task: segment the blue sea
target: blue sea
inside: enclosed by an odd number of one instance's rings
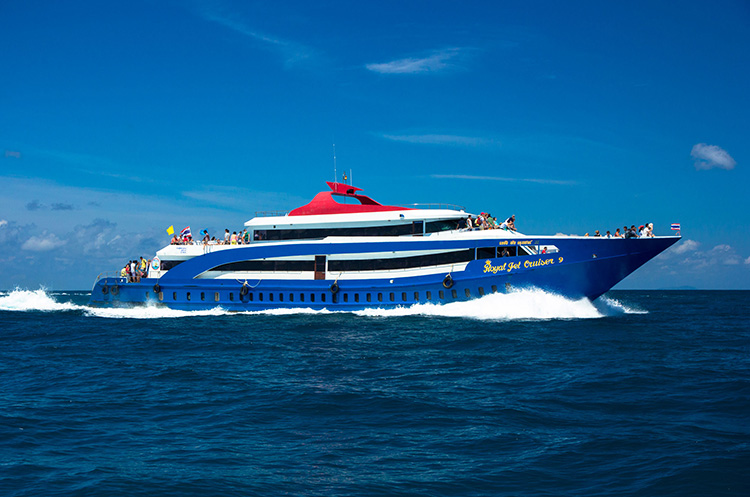
[[[421,305],[406,309],[352,313],[300,312],[227,313],[221,309],[195,313],[152,308],[110,310],[89,308],[87,293],[18,290],[0,293],[0,496],[380,496],[615,496],[750,496],[750,292],[714,291],[613,291],[592,303],[529,290],[443,306]]]

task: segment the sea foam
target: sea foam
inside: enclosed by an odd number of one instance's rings
[[[563,319],[592,319],[627,314],[644,314],[648,312],[630,307],[615,299],[603,297],[593,303],[586,299],[571,299],[538,289],[523,289],[504,294],[490,294],[474,300],[442,304],[424,303],[390,309],[374,308],[350,312],[358,316],[388,318],[409,316],[444,317],[484,320],[540,320]],[[66,302],[58,302],[55,295],[42,288],[37,290],[17,289],[0,296],[0,311],[81,311],[85,316],[112,319],[168,319],[192,317],[233,315],[264,315],[273,316],[306,315],[324,315],[346,313],[350,311],[315,310],[308,308],[286,309],[274,309],[258,311],[231,312],[221,307],[205,310],[175,310],[153,304],[121,308],[100,308]]]

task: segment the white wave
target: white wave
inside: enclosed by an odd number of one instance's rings
[[[596,307],[605,315],[627,314],[648,314],[648,311],[629,306],[616,299],[603,296],[598,299],[595,302]]]
[[[516,291],[506,294],[490,294],[478,299],[462,302],[455,302],[442,305],[437,305],[428,303],[393,309],[371,309],[355,312],[359,315],[366,316],[388,317],[422,315],[422,316],[459,317],[482,320],[533,320],[602,318],[603,314],[587,299],[573,300],[551,293],[536,289],[529,289]]]
[[[491,294],[475,300],[443,304],[425,303],[390,309],[374,308],[352,312],[356,315],[366,317],[381,317],[422,316],[451,317],[484,320],[538,320],[561,319],[588,319],[621,314],[646,314],[646,311],[630,307],[615,299],[602,297],[593,303],[586,299],[575,300],[537,289],[524,289],[505,294]],[[102,308],[78,305],[68,302],[58,302],[43,289],[32,291],[17,289],[0,297],[0,311],[83,311],[85,316],[115,319],[167,319],[191,317],[235,315],[261,315],[278,316],[301,315],[326,315],[344,313],[349,311],[316,310],[308,308],[231,312],[221,307],[205,310],[176,310],[154,304],[121,308]]]
[[[69,302],[58,302],[48,294],[44,288],[36,290],[24,290],[17,288],[11,292],[0,297],[0,310],[9,311],[66,311],[83,309],[82,307]]]
[[[198,310],[188,311],[171,309],[164,307],[152,305],[119,308],[103,308],[87,307],[83,308],[86,316],[115,319],[153,319],[214,316],[219,316],[231,314],[221,307],[217,307],[207,310]]]

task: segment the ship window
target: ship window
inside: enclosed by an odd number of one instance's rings
[[[192,293],[188,292],[186,294],[186,298],[189,302],[191,299],[191,294]]]
[[[431,291],[426,291],[426,298],[427,300],[431,300]]]
[[[425,229],[426,233],[430,233],[443,231],[447,231],[459,229],[459,221],[455,220],[442,220],[440,221],[432,221],[427,223]]]
[[[371,295],[372,294],[368,293],[366,295],[366,300],[367,302],[371,302]]]
[[[415,301],[419,301],[419,292],[414,292],[414,299]]]
[[[176,296],[176,292],[173,292],[173,300],[177,300]]]
[[[294,300],[293,294],[291,292],[289,295],[289,302],[293,302]]]
[[[269,297],[269,301],[272,302],[274,301],[274,297],[272,292],[269,292],[268,297]]]
[[[259,234],[258,240],[281,240],[304,239],[324,238],[328,236],[339,236],[343,237],[360,236],[396,236],[413,234],[413,226],[410,222],[409,224],[402,224],[386,226],[364,227],[293,229],[278,229],[256,230],[256,234]]]
[[[148,291],[146,292],[145,293],[145,298],[148,299],[149,299],[149,295],[150,296]]]
[[[332,303],[337,303],[339,302],[338,298],[338,294],[332,294]]]
[[[163,293],[164,292],[159,292],[158,297],[160,301],[163,301],[164,296]]]
[[[444,292],[443,290],[439,290],[439,298],[442,300],[446,299],[445,298]]]
[[[253,301],[254,299],[253,292],[249,292],[248,295],[248,299],[249,301]]]
[[[453,299],[457,299],[457,292],[454,288],[452,291],[451,289],[451,294]]]
[[[295,272],[314,271],[314,260],[247,260],[228,263],[217,266],[211,269],[211,271],[229,271],[233,272],[244,271]]]
[[[334,272],[357,271],[373,271],[411,268],[458,263],[474,260],[474,249],[460,250],[419,256],[377,259],[328,260],[328,270]]]
[[[321,295],[321,302],[326,302],[326,295],[327,294],[323,293]]]
[[[218,302],[220,298],[219,293],[220,292],[215,292],[214,298],[216,302]]]
[[[283,300],[283,293],[279,293],[279,302],[283,302],[284,298]]]
[[[497,287],[496,285],[492,285],[491,287],[492,293],[497,293]]]
[[[382,302],[383,300],[383,295],[382,293],[378,293],[377,298],[378,302]]]
[[[229,300],[232,301],[234,300],[234,296],[233,292],[230,292],[229,295]]]
[[[348,302],[348,293],[344,293],[343,295],[344,299],[343,297],[344,302]]]
[[[477,249],[477,260],[496,258],[495,247],[481,247]]]
[[[316,294],[312,293],[310,295],[310,302],[315,302],[315,295]]]
[[[264,300],[263,293],[264,292],[259,292],[259,301],[263,301]]]
[[[180,264],[185,261],[179,260],[162,260],[160,263],[160,270],[165,271],[169,270]]]
[[[201,292],[200,299],[201,297],[201,301],[205,301],[205,292]]]
[[[299,298],[300,302],[304,302],[305,300],[305,295],[304,293],[300,293],[300,294]]]
[[[354,295],[354,300],[355,302],[359,302],[359,295],[360,294],[356,293]]]
[[[465,294],[467,298],[470,298],[471,297],[471,293],[469,288],[466,288],[465,290]]]
[[[479,297],[480,296],[484,296],[485,294],[483,287],[479,287],[478,290]]]
[[[423,219],[418,221],[414,221],[412,224],[412,234],[414,235],[418,235],[422,236],[424,227],[424,223]]]
[[[406,301],[407,299],[407,294],[406,292],[402,292],[402,301]]]
[[[392,291],[389,295],[389,298],[392,303],[395,299],[395,295]]]

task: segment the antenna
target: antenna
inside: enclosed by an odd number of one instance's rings
[[[333,154],[334,174],[334,183],[338,182],[337,181],[336,161],[335,144],[334,142],[333,145]]]

